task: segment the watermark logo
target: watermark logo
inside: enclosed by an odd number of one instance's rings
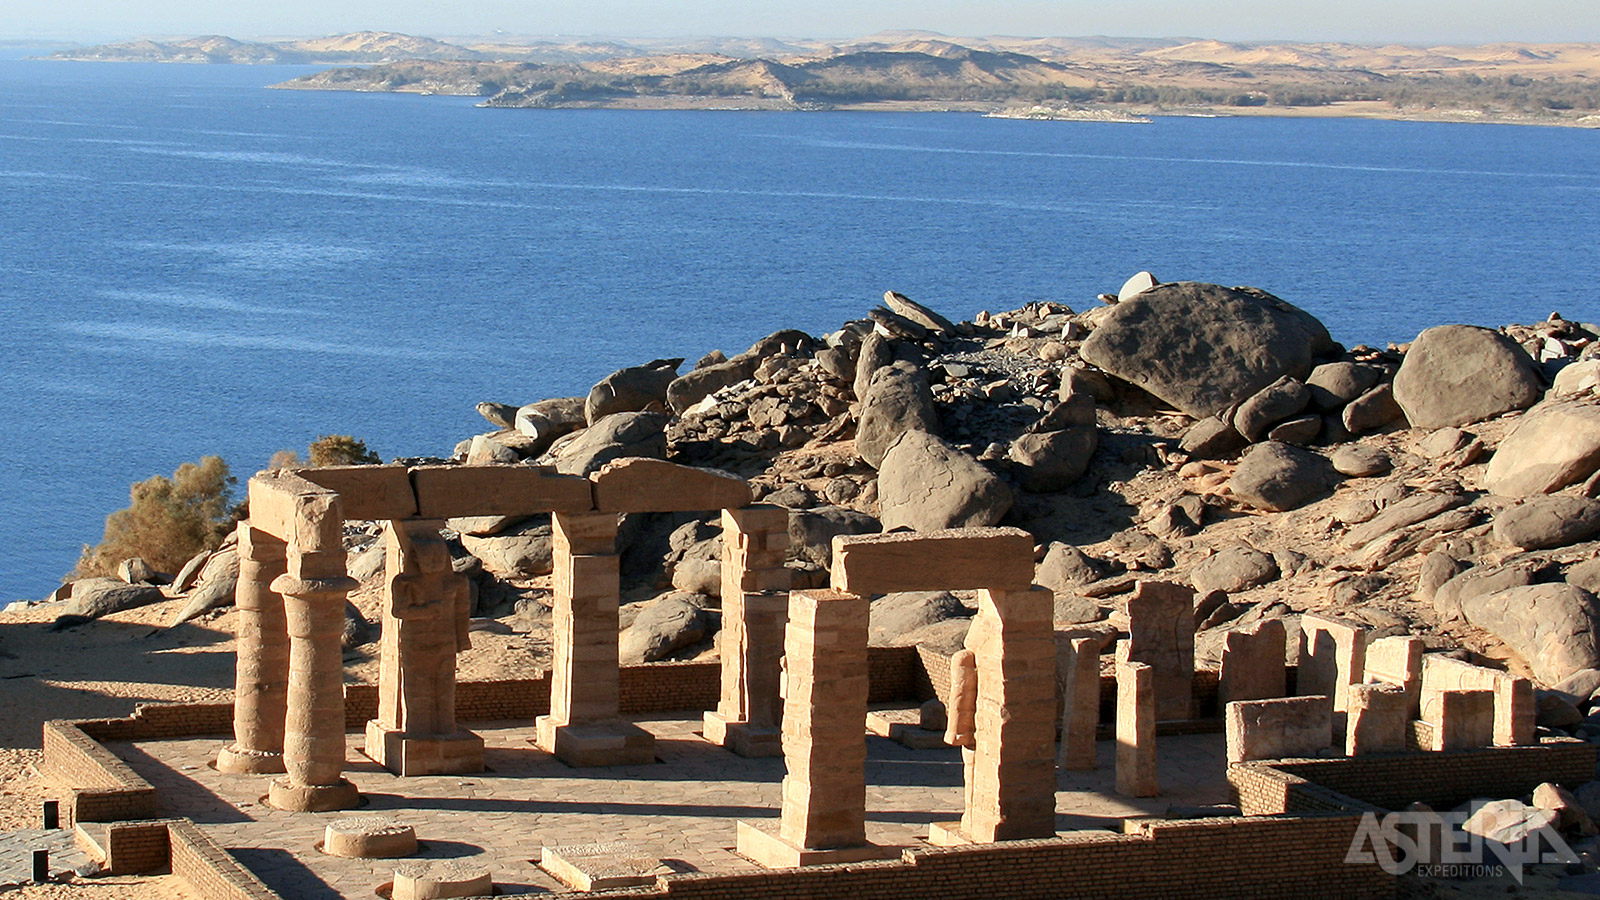
[[[1380,816],[1372,812],[1363,815],[1344,862],[1354,864],[1376,864],[1386,873],[1397,876],[1412,872],[1424,877],[1459,879],[1487,878],[1510,874],[1517,884],[1523,884],[1523,866],[1538,863],[1578,863],[1579,858],[1553,826],[1554,815],[1532,807],[1524,807],[1515,820],[1520,827],[1502,828],[1485,836],[1479,827],[1469,830],[1465,827],[1482,806],[1476,805],[1466,812],[1395,812]],[[1513,837],[1509,842],[1495,837]]]

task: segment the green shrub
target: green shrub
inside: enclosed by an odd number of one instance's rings
[[[194,554],[217,546],[234,525],[241,510],[232,503],[232,489],[236,483],[224,461],[218,456],[205,456],[197,463],[182,463],[171,478],[158,475],[130,486],[130,507],[113,512],[107,517],[102,541],[93,547],[86,545],[69,579],[112,574],[120,560],[141,556],[158,571],[174,573]]]
[[[380,457],[368,449],[364,442],[349,435],[322,435],[309,446],[309,466],[314,467],[349,465],[376,464],[383,462]]]

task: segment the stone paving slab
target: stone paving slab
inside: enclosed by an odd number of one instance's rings
[[[39,829],[26,829],[0,834],[0,893],[4,893],[22,884],[32,882],[32,851],[40,849],[49,850],[49,871],[52,878],[64,875],[89,862],[89,857],[76,847],[74,831],[70,829],[43,830]]]
[[[416,858],[464,858],[490,866],[502,894],[563,891],[567,888],[537,865],[541,847],[627,841],[673,870],[726,872],[756,867],[734,851],[737,820],[775,820],[783,771],[782,758],[743,759],[701,739],[698,718],[633,718],[656,738],[658,764],[574,769],[533,746],[533,722],[473,723],[485,740],[487,772],[474,775],[394,777],[362,754],[360,734],[349,735],[347,777],[359,787],[368,804],[360,811],[391,816],[413,825],[422,846]],[[296,899],[373,898],[376,887],[391,880],[397,860],[354,860],[326,856],[316,849],[328,821],[351,813],[287,813],[264,806],[267,777],[218,773],[211,764],[225,739],[219,737],[107,744],[158,789],[162,814],[188,816],[276,891]],[[1097,771],[1059,773],[1057,830],[1120,829],[1124,817],[1162,815],[1169,806],[1201,806],[1229,802],[1221,734],[1164,737],[1159,745],[1163,796],[1133,801],[1114,794],[1114,743],[1101,741]],[[912,750],[870,735],[867,769],[867,838],[877,844],[925,847],[930,823],[960,818],[961,756],[950,748]]]

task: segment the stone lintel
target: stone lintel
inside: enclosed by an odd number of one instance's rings
[[[484,770],[484,741],[474,732],[461,730],[449,735],[422,735],[408,736],[405,732],[384,727],[378,720],[369,720],[366,727],[365,752],[367,756],[394,774],[401,776],[478,773]]]
[[[811,849],[795,846],[778,835],[776,823],[739,821],[737,825],[736,851],[741,855],[767,868],[794,868],[803,866],[837,864],[894,858],[899,856],[901,848],[870,844],[828,849]]]
[[[536,745],[573,767],[596,767],[651,764],[655,762],[654,738],[648,731],[621,719],[575,725],[558,724],[547,715],[536,719]]]
[[[291,473],[281,472],[263,472],[252,477],[247,484],[251,526],[269,534],[304,552],[342,550],[342,528],[344,519],[340,494]]]
[[[743,507],[751,502],[751,491],[746,481],[732,474],[712,469],[691,467],[653,458],[622,458],[606,464],[597,472],[592,474],[594,507],[597,511],[618,513],[717,510]]]
[[[1493,690],[1493,743],[1500,746],[1530,745],[1538,743],[1536,732],[1537,707],[1532,682],[1504,671],[1476,665],[1439,654],[1427,654],[1422,660],[1420,684],[1418,691],[1419,712],[1416,717],[1437,721],[1424,710],[1435,702],[1437,693],[1447,690]]]
[[[521,515],[543,512],[589,512],[594,508],[591,484],[586,478],[558,473],[551,467],[486,465],[482,466],[421,466],[409,470],[419,518],[442,519],[477,516]]]
[[[416,517],[417,505],[408,467],[395,465],[352,465],[292,470],[294,474],[340,495],[346,518],[360,520],[396,520]]]
[[[1033,582],[1033,536],[1018,528],[963,528],[921,533],[903,532],[874,535],[840,535],[833,538],[832,588],[860,595],[922,590],[965,590],[988,589],[1008,591],[1027,591]]]

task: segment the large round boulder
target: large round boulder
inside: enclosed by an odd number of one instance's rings
[[[1009,448],[1008,456],[1019,468],[1023,490],[1031,492],[1055,492],[1065,490],[1086,472],[1098,444],[1098,432],[1094,425],[1075,425],[1060,430],[1020,435]]]
[[[1595,630],[1600,616],[1600,602],[1589,592],[1570,584],[1550,583],[1516,587],[1463,599],[1460,608],[1468,622],[1497,636],[1526,661],[1538,680],[1547,685],[1553,685],[1580,670],[1600,667],[1600,634]]]
[[[555,450],[557,471],[566,474],[587,476],[611,461],[626,457],[666,458],[667,444],[664,431],[668,419],[664,414],[653,412],[627,412],[606,416],[578,434],[569,442]]]
[[[903,526],[918,531],[931,531],[949,528],[993,526],[1009,510],[1013,500],[1012,492],[1000,479],[967,454],[937,437],[922,431],[905,431],[888,449],[882,460],[878,484],[881,521],[885,531]]]
[[[668,387],[677,377],[677,369],[683,359],[654,360],[646,365],[621,369],[604,378],[591,389],[585,401],[585,417],[590,426],[609,414],[649,410],[666,409]]]
[[[1308,377],[1316,358],[1334,352],[1336,347],[1325,327],[1312,315],[1264,291],[1191,282],[1177,282],[1155,286],[1113,306],[1079,350],[1082,359],[1143,389],[1194,418],[1204,418],[1244,400],[1285,375]]]
[[[855,444],[858,455],[871,466],[879,469],[890,445],[904,433],[910,431],[933,432],[938,430],[938,420],[930,387],[922,372],[912,364],[898,361],[875,372],[862,402]]]
[[[1330,491],[1339,479],[1330,462],[1321,455],[1276,441],[1267,441],[1254,446],[1244,454],[1228,483],[1229,489],[1241,500],[1258,509],[1279,512],[1291,510]]]
[[[1552,492],[1587,478],[1600,467],[1600,402],[1547,401],[1538,405],[1525,416],[1502,442],[1488,464],[1485,476],[1486,485],[1495,494],[1517,497]]]
[[[1540,398],[1541,384],[1536,365],[1525,350],[1505,335],[1489,329],[1464,325],[1447,325],[1426,329],[1415,339],[1393,380],[1393,396],[1413,428],[1438,428],[1480,421],[1516,409],[1526,409]]]

